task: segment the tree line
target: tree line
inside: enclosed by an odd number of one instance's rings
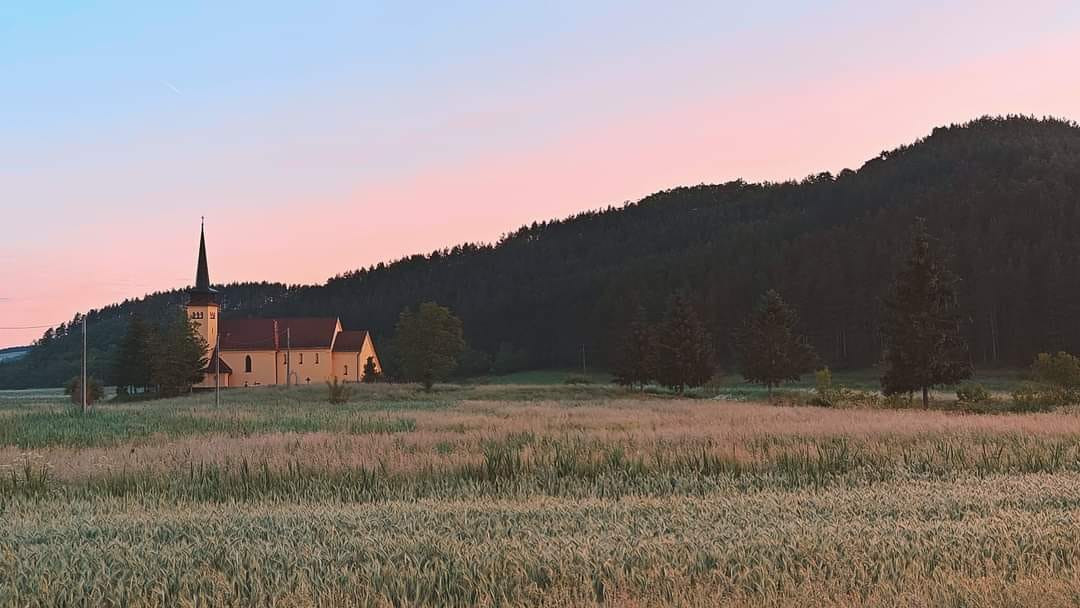
[[[620,351],[623,329],[641,307],[661,317],[675,292],[693,308],[708,334],[721,337],[712,354],[718,365],[734,367],[738,358],[732,333],[755,309],[763,292],[774,288],[806,323],[802,333],[824,364],[834,368],[859,368],[878,364],[886,346],[891,269],[901,264],[907,236],[898,228],[924,216],[958,281],[955,286],[956,312],[971,363],[986,366],[1026,365],[1041,351],[1080,351],[1080,283],[1071,280],[1080,270],[1080,126],[1061,120],[1006,116],[939,128],[918,142],[882,153],[857,169],[781,183],[734,182],[670,189],[635,202],[523,227],[490,244],[467,244],[346,272],[318,286],[251,284],[223,287],[223,316],[339,316],[346,326],[370,330],[380,345],[392,337],[401,311],[431,301],[449,307],[462,320],[467,348],[459,358],[476,369],[514,369],[575,366],[583,348],[594,365],[612,368]],[[0,363],[0,388],[61,385],[77,368],[79,343],[59,331],[16,362]],[[147,319],[183,302],[179,291],[132,301],[90,313],[92,366],[106,367],[129,317],[137,311]]]
[[[960,314],[956,277],[938,251],[933,248],[925,220],[919,217],[912,228],[910,251],[885,300],[882,359],[886,367],[880,382],[885,395],[920,393],[924,407],[928,406],[931,387],[954,383],[972,376],[973,368]],[[681,393],[688,387],[702,386],[716,373],[715,341],[684,294],[671,296],[661,323],[651,324],[646,310],[640,305],[621,336],[613,370],[617,383],[643,388],[653,381]],[[773,387],[796,380],[819,365],[821,359],[805,335],[799,333],[797,312],[772,288],[762,295],[756,307],[731,334],[737,368],[746,381],[766,386],[771,397]]]

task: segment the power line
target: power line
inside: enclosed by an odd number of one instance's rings
[[[27,326],[5,327],[0,327],[0,330],[17,330],[38,329],[42,329],[55,327],[60,325],[62,323],[54,323],[56,324],[39,325]]]

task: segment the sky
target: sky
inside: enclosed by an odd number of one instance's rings
[[[992,114],[1028,114],[1080,119],[1080,3],[1065,1],[690,1],[553,1],[541,2],[130,2],[2,3],[0,15],[0,347],[26,344],[77,312],[194,282],[200,216],[205,216],[211,280],[317,283],[345,271],[465,242],[492,241],[523,224],[631,201],[669,187],[736,180],[781,180],[859,166],[870,157],[929,134],[934,127]]]

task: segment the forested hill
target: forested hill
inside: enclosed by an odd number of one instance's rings
[[[535,367],[579,363],[583,344],[590,361],[602,365],[612,347],[614,331],[639,302],[658,317],[670,293],[686,289],[712,331],[723,363],[730,362],[730,332],[766,288],[777,288],[800,312],[804,327],[827,362],[837,367],[870,365],[880,359],[880,299],[907,248],[908,230],[916,216],[923,216],[962,280],[962,302],[976,364],[1024,364],[1039,350],[1080,350],[1080,177],[1080,127],[1070,122],[1024,118],[988,118],[937,130],[923,140],[880,155],[854,171],[813,176],[798,182],[755,184],[741,182],[678,188],[654,194],[636,203],[524,227],[492,245],[467,245],[344,274],[320,286],[291,288],[262,286],[266,293],[230,310],[228,314],[339,315],[347,327],[368,328],[385,340],[402,308],[430,299],[449,306],[463,319],[470,344],[491,353],[505,343],[525,352]],[[22,360],[0,367],[0,385],[10,385],[45,353],[41,346]],[[146,301],[139,300],[107,309],[115,323]],[[33,383],[58,384],[60,375],[39,378]],[[151,297],[179,303],[176,293]],[[99,345],[103,359],[110,344]]]

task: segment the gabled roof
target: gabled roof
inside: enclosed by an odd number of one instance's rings
[[[360,352],[364,345],[368,332],[363,330],[354,330],[352,331],[343,331],[339,333],[333,347],[334,352]]]
[[[287,318],[283,319],[242,319],[220,320],[219,331],[222,350],[283,350],[290,344],[292,348],[331,348],[338,325],[337,318]]]
[[[218,352],[215,350],[209,358],[204,373],[212,375],[218,372],[219,368],[221,374],[233,374],[231,367],[222,359],[220,361],[220,368],[216,367],[219,359]]]

